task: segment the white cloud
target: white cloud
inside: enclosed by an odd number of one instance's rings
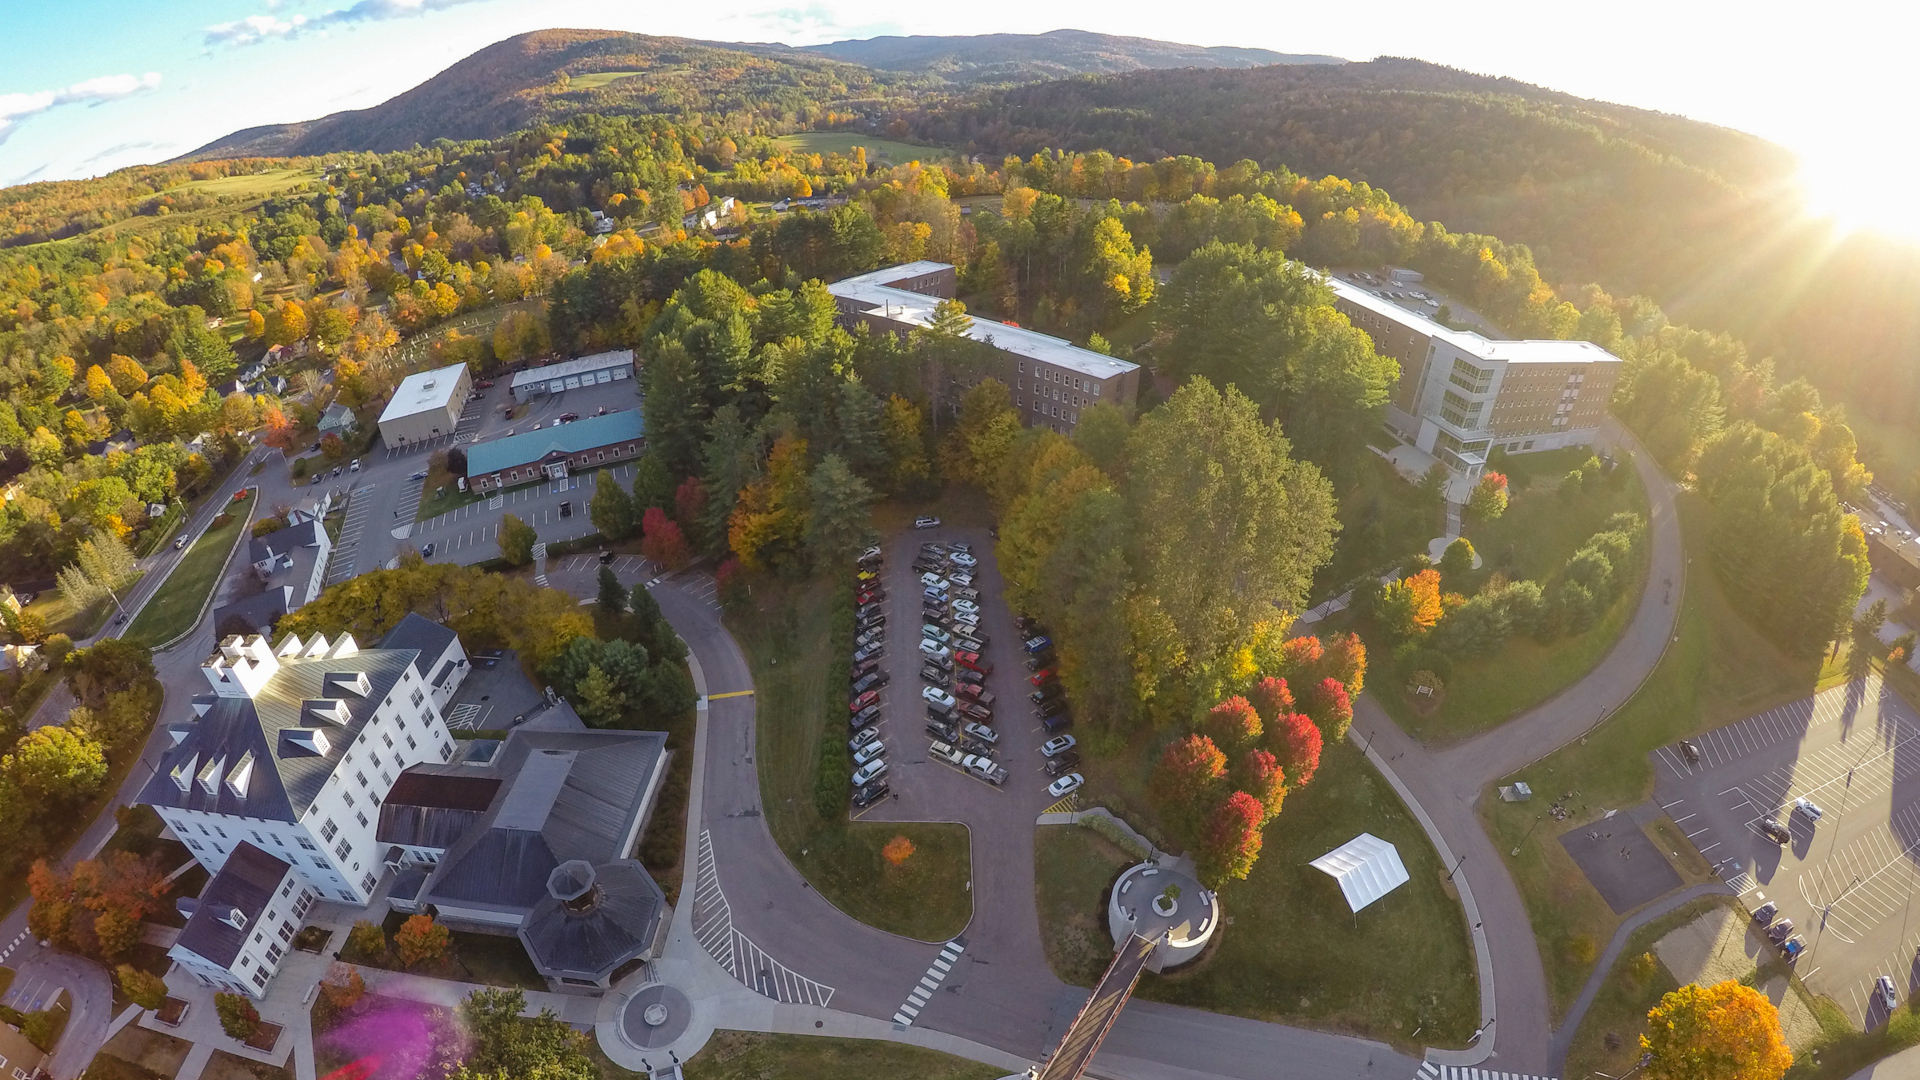
[[[103,102],[126,97],[132,94],[157,88],[163,79],[159,72],[149,72],[142,75],[124,74],[103,76],[83,81],[62,89],[31,92],[0,94],[0,142],[4,142],[22,120],[62,105]]]
[[[314,32],[322,32],[331,26],[373,22],[421,15],[428,12],[475,2],[479,0],[359,0],[354,4],[311,17],[297,14],[285,19],[270,15],[259,15],[206,27],[204,42],[208,45],[246,46],[277,39],[290,39]],[[278,3],[269,3],[270,8],[278,7]]]

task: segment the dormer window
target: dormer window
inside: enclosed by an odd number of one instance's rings
[[[194,777],[198,757],[197,752],[189,755],[171,770],[170,775],[175,785],[183,792],[189,791]]]
[[[223,755],[209,759],[198,774],[197,779],[200,786],[205,793],[211,795],[218,795],[218,787],[224,771],[225,759]]]
[[[254,767],[254,755],[249,749],[226,775],[225,781],[230,792],[237,797],[246,798],[251,777]]]

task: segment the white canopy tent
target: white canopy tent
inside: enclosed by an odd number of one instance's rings
[[[1352,911],[1356,913],[1409,880],[1409,875],[1393,845],[1368,833],[1363,834],[1309,864],[1336,879]]]

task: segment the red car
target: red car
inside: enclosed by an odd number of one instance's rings
[[[993,694],[981,686],[970,684],[964,684],[957,688],[955,692],[963,697],[969,698],[982,705],[990,706],[995,699]]]
[[[979,653],[968,651],[956,651],[954,655],[955,662],[961,666],[986,674],[991,674],[994,669],[991,663],[982,659]]]
[[[879,691],[875,689],[864,692],[851,700],[850,705],[850,713],[857,713],[868,706],[877,703]]]
[[[477,389],[490,389],[495,385],[494,381],[488,380],[484,380],[475,384]]]
[[[1052,668],[1043,668],[1031,676],[1029,682],[1034,686],[1038,687],[1055,678],[1057,672]]]
[[[991,710],[982,705],[966,700],[962,700],[957,703],[958,710],[965,715],[981,722],[991,723],[993,715]]]

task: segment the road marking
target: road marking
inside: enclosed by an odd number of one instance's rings
[[[751,696],[756,692],[750,689],[748,690],[726,692],[708,695],[708,700],[714,700],[747,696]]]
[[[730,907],[719,881],[710,831],[702,830],[698,847],[693,918],[694,935],[704,950],[738,982],[775,1001],[826,1007],[834,994],[834,988],[801,976],[774,959],[732,924]]]
[[[962,939],[956,938],[947,943],[894,1015],[895,1022],[902,1027],[911,1026],[920,1013],[951,971],[952,966],[964,951],[965,945]]]

